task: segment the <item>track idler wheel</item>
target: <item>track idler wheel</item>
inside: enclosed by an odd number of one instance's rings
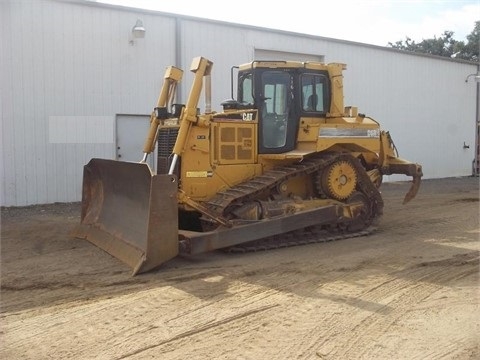
[[[372,207],[370,202],[366,195],[358,191],[350,196],[346,202],[347,204],[360,203],[363,205],[361,210],[356,214],[351,223],[348,224],[347,229],[350,232],[356,232],[366,228],[371,225],[373,220]]]
[[[329,197],[338,200],[346,200],[352,195],[355,190],[357,183],[357,176],[355,168],[349,161],[344,160],[333,163],[325,169],[320,176],[320,186],[322,191]]]

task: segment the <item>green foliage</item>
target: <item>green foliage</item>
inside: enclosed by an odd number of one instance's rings
[[[471,33],[467,37],[467,44],[463,41],[458,41],[454,39],[454,32],[450,31],[445,31],[438,39],[435,35],[433,39],[423,39],[421,42],[417,43],[407,36],[405,40],[396,41],[395,43],[389,42],[387,46],[401,50],[435,55],[473,61],[479,61],[480,28],[480,21],[476,21],[474,28]]]

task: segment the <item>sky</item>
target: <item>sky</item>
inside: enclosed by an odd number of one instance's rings
[[[239,1],[215,0],[93,0],[94,1],[204,18],[321,36],[383,46],[401,40],[405,40],[407,36],[417,42],[442,35],[445,30],[453,31],[455,40],[466,42],[466,36],[472,32],[475,22],[480,20],[480,0],[333,0],[315,1],[309,0],[299,1],[243,0]]]

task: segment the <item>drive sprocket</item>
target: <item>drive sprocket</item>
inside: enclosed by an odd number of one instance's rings
[[[329,197],[338,200],[344,200],[350,197],[356,189],[357,181],[357,174],[355,168],[351,162],[346,160],[342,160],[330,164],[320,175],[320,189],[319,190]]]

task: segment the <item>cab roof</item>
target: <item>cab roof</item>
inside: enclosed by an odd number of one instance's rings
[[[284,69],[301,69],[324,70],[328,70],[333,67],[339,67],[343,70],[346,70],[346,64],[340,63],[328,63],[309,61],[301,62],[303,61],[286,61],[276,60],[272,61],[268,60],[254,60],[254,61],[240,65],[239,66],[239,70],[242,71],[248,70],[254,68]]]

